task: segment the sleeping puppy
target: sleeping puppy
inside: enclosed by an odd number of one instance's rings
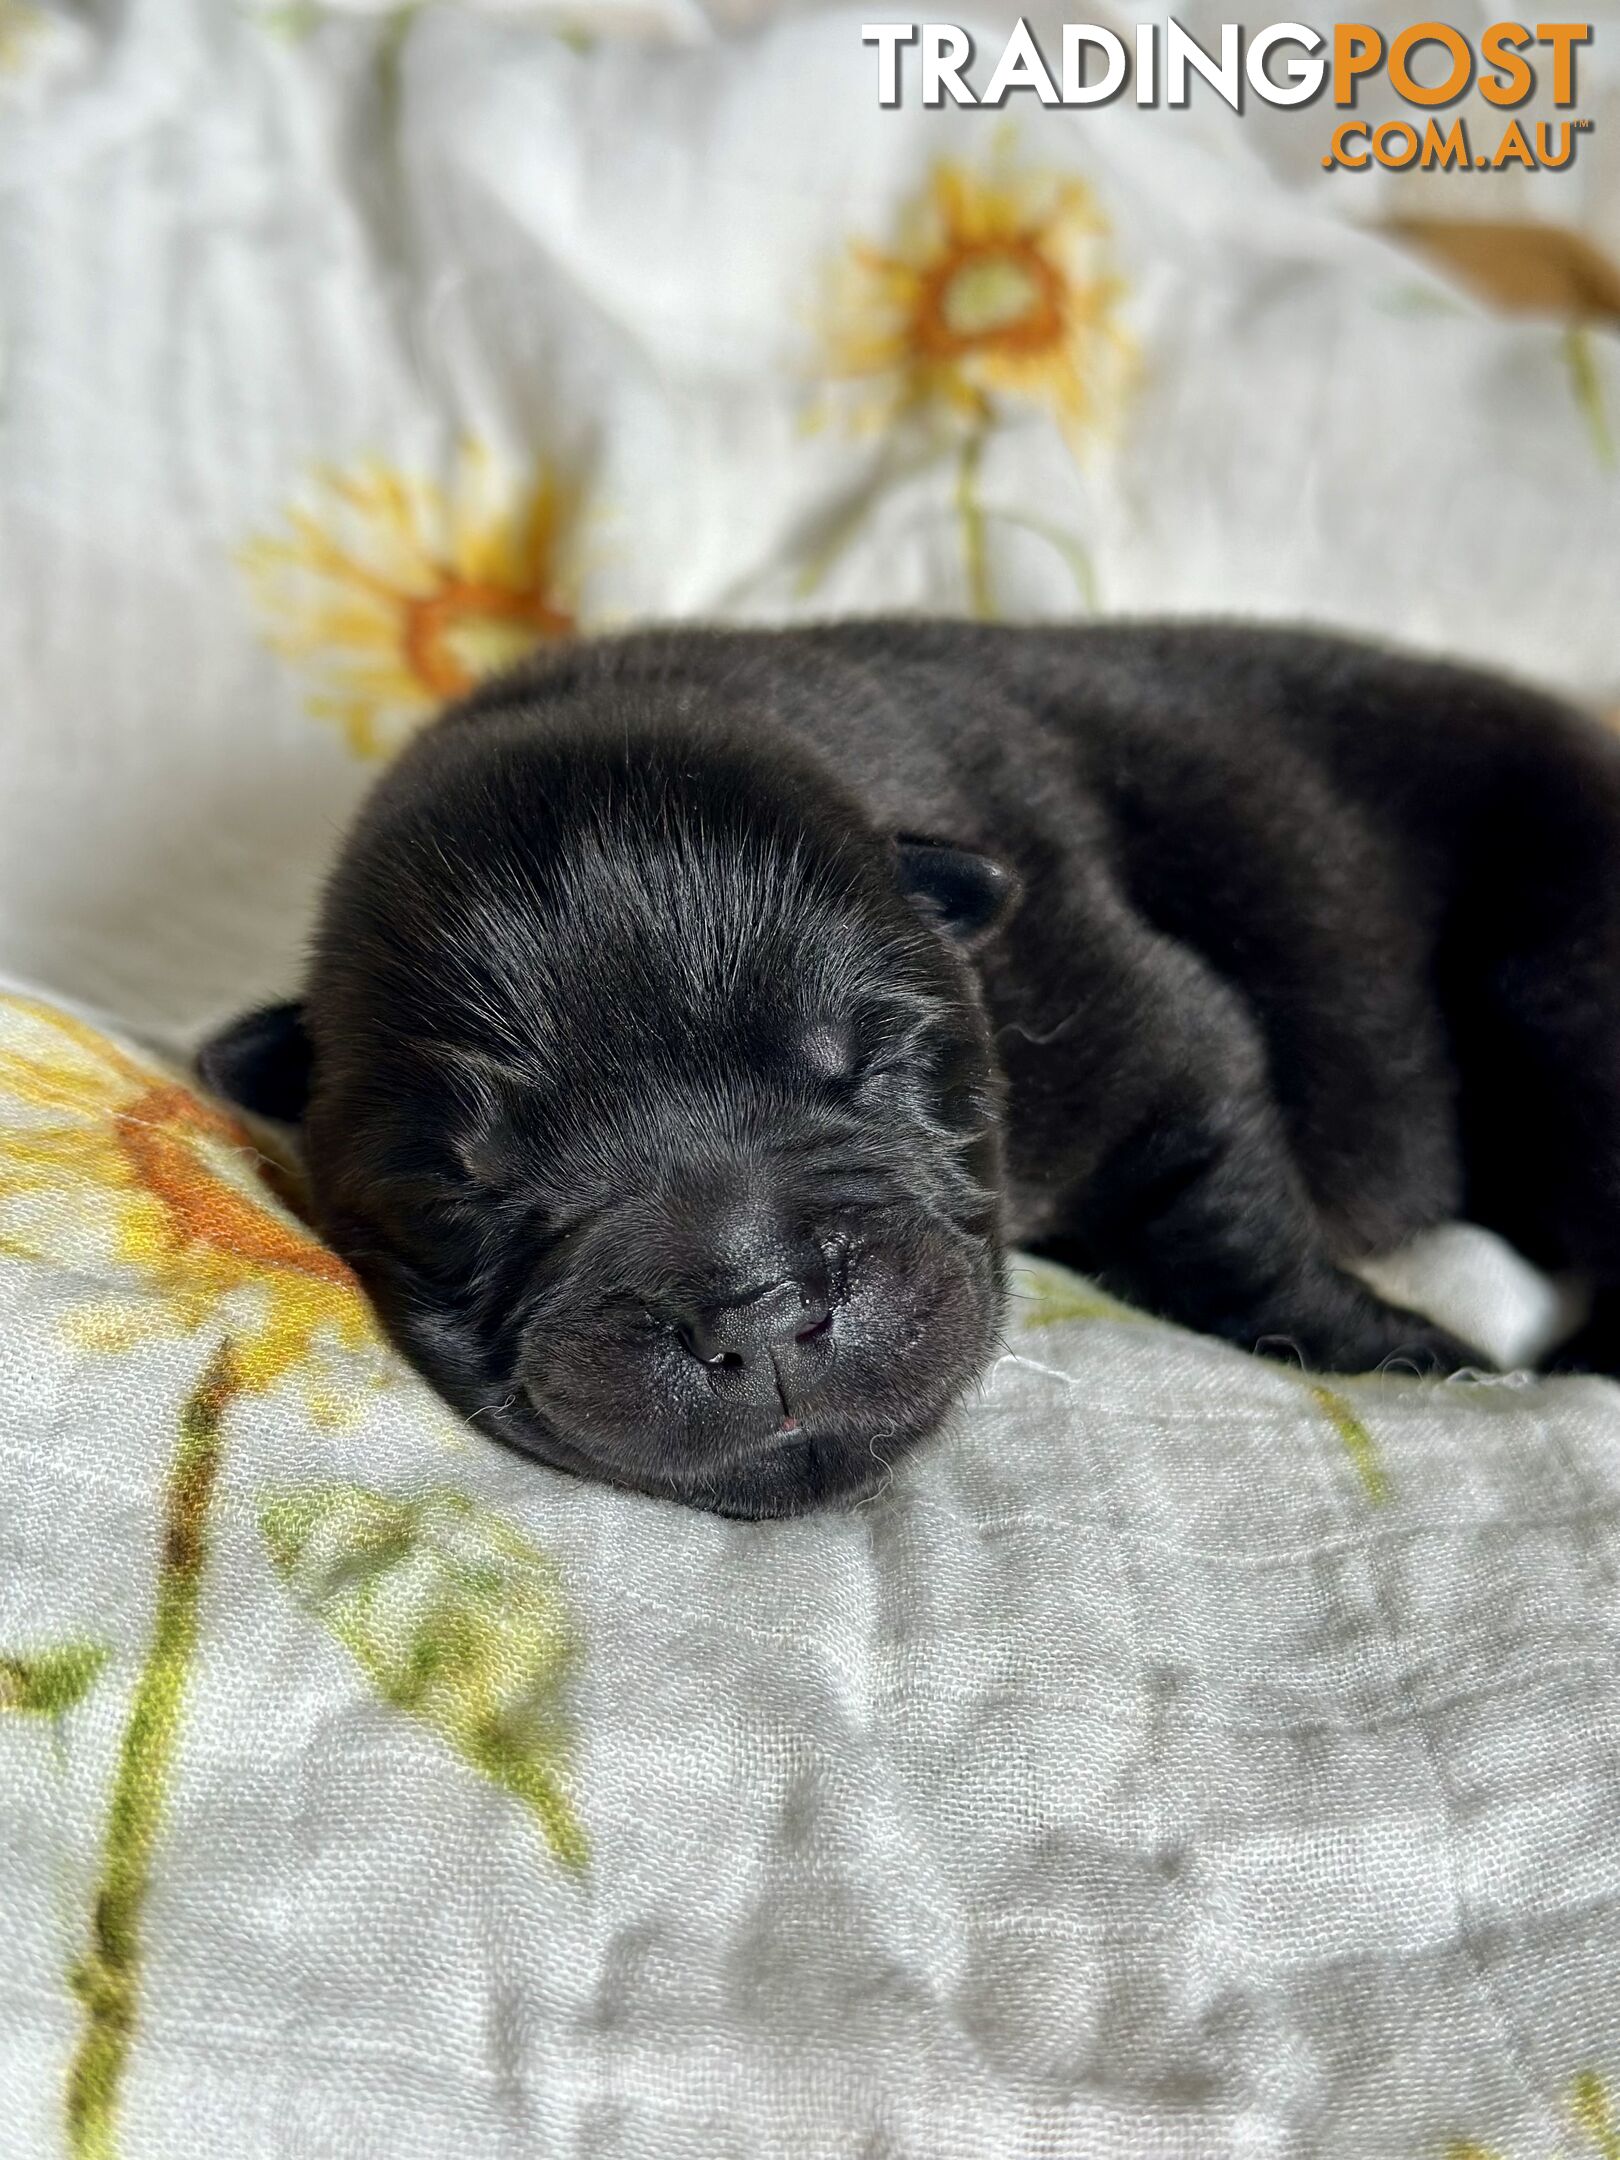
[[[1616,1369],[1620,1280],[1620,746],[1559,704],[1487,676],[1317,636],[1190,624],[1047,629],[868,621],[792,632],[677,630],[557,647],[480,691],[424,733],[381,780],[330,879],[303,1001],[248,1016],[204,1051],[203,1077],[249,1111],[301,1122],[318,1226],[360,1274],[397,1344],[462,1414],[550,1464],[739,1516],[779,1515],[864,1492],[970,1388],[996,1344],[1007,1242],[1043,1249],[1163,1316],[1335,1372],[1403,1362],[1434,1373],[1481,1362],[1463,1342],[1378,1298],[1345,1268],[1459,1212],[1499,1229],[1538,1261],[1587,1270],[1603,1288],[1570,1363]]]

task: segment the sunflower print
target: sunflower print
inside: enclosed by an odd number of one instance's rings
[[[1015,166],[1004,157],[978,174],[950,161],[936,165],[924,190],[903,208],[894,240],[886,249],[857,242],[840,272],[827,331],[827,368],[832,379],[858,385],[857,422],[885,427],[914,414],[983,428],[1008,404],[1036,406],[1056,420],[1075,447],[1111,424],[1128,382],[1133,349],[1119,322],[1125,284],[1109,265],[1109,227],[1087,183],[1076,175]]]
[[[432,712],[541,643],[571,634],[578,617],[578,495],[543,463],[516,486],[504,478],[485,448],[464,446],[448,489],[379,461],[316,471],[303,501],[286,510],[282,531],[253,538],[241,556],[273,649],[308,671],[310,712],[338,724],[355,755],[374,759],[394,752]]]
[[[840,415],[855,431],[881,429],[892,444],[950,444],[956,461],[951,508],[960,530],[967,605],[980,618],[996,614],[989,538],[993,521],[1025,528],[1063,558],[1087,607],[1096,603],[1096,581],[1082,540],[1020,510],[987,506],[979,486],[986,448],[997,425],[1020,410],[1048,417],[1077,456],[1114,430],[1135,374],[1135,349],[1122,324],[1126,282],[1111,266],[1109,226],[1087,183],[1076,174],[1018,165],[1004,148],[979,170],[943,161],[901,211],[887,247],[857,240],[836,265],[822,329],[823,416]],[[833,526],[801,584],[811,590],[864,516],[864,503]]]
[[[85,1948],[68,1976],[83,2019],[65,2091],[67,2147],[74,2160],[118,2160],[120,2100],[130,2047],[139,2025],[145,1911],[190,1684],[228,1414],[240,1397],[267,1393],[295,1374],[306,1380],[316,1415],[337,1416],[355,1397],[333,1394],[321,1376],[330,1359],[386,1372],[386,1356],[357,1283],[343,1264],[277,1211],[257,1177],[248,1137],[230,1119],[70,1016],[28,999],[0,996],[0,1253],[14,1261],[68,1265],[107,1285],[113,1294],[77,1316],[72,1331],[92,1349],[117,1352],[145,1336],[213,1334],[211,1353],[179,1412],[176,1445],[161,1489],[152,1636],[135,1682],[118,1757]],[[22,1706],[59,1699],[94,1668],[10,1657],[0,1667],[4,1696]]]
[[[0,1256],[81,1266],[107,1283],[111,1293],[74,1316],[73,1333],[89,1348],[120,1351],[147,1337],[221,1327],[232,1337],[236,1392],[263,1394],[294,1373],[303,1384],[313,1412],[325,1421],[342,1407],[326,1376],[335,1352],[351,1378],[357,1356],[375,1380],[387,1364],[361,1287],[344,1264],[278,1210],[257,1170],[261,1158],[237,1123],[170,1077],[139,1062],[69,1015],[26,998],[0,998]]]

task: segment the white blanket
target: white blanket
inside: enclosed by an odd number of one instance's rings
[[[999,1361],[945,1437],[848,1516],[737,1526],[573,1483],[474,1440],[378,1344],[346,1278],[279,1213],[226,1127],[134,1054],[293,981],[314,885],[380,754],[489,662],[569,623],[976,605],[1008,614],[1196,608],[1324,619],[1508,664],[1581,693],[1615,698],[1620,358],[1602,332],[1491,316],[1349,219],[1349,190],[1290,192],[1233,130],[1143,112],[881,113],[858,15],[820,13],[743,42],[655,50],[445,6],[376,16],[166,0],[92,13],[0,0],[0,963],[60,1009],[0,1001],[0,2154],[7,2160],[439,2160],[1029,2160],[1620,2153],[1620,1398],[1607,1382],[1314,1383],[1103,1305],[1067,1278],[1025,1277]],[[1510,1356],[1539,1326],[1537,1291],[1504,1262],[1464,1284],[1474,1326]],[[120,1016],[125,1048],[67,1016],[88,1006]],[[921,338],[930,292],[958,343]],[[1025,361],[985,333],[1029,322]]]

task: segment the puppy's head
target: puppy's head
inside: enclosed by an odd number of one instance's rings
[[[991,864],[950,847],[879,833],[812,767],[720,739],[619,728],[564,732],[501,715],[438,729],[382,783],[332,880],[305,1005],[250,1016],[204,1052],[204,1076],[251,1110],[302,1117],[320,1226],[358,1270],[400,1346],[459,1410],[553,1464],[736,1515],[781,1515],[863,1491],[938,1421],[986,1358],[1000,1309],[998,1094],[987,1030],[965,948],[1005,907],[1010,884]]]

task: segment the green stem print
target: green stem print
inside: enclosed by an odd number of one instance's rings
[[[1576,402],[1590,430],[1599,461],[1611,468],[1617,464],[1616,444],[1608,418],[1599,353],[1591,326],[1586,323],[1575,323],[1564,334],[1564,355],[1569,369]]]
[[[1372,1435],[1345,1397],[1321,1384],[1309,1382],[1307,1391],[1338,1434],[1362,1483],[1368,1499],[1374,1505],[1383,1505],[1390,1496],[1389,1482]]]
[[[0,1710],[58,1720],[83,1700],[105,1664],[108,1653],[104,1645],[76,1644],[26,1655],[0,1655]]]
[[[84,2013],[84,2029],[70,2069],[67,2098],[68,2141],[73,2160],[116,2160],[119,2092],[137,2019],[142,1920],[197,1639],[199,1598],[208,1558],[208,1520],[219,1468],[221,1423],[238,1386],[232,1344],[222,1343],[181,1411],[180,1438],[165,1488],[154,1631],[123,1736],[96,1891],[90,1947],[69,1976]]]
[[[586,1842],[562,1782],[568,1737],[560,1699],[573,1657],[560,1588],[545,1557],[500,1517],[456,1492],[440,1488],[412,1504],[342,1483],[295,1489],[272,1498],[261,1511],[261,1528],[274,1565],[296,1601],[344,1645],[383,1700],[427,1726],[472,1768],[526,1805],[558,1860],[579,1868],[587,1857]]]
[[[391,142],[396,139],[402,105],[402,79],[405,47],[416,18],[421,11],[425,0],[402,0],[402,4],[385,11],[378,22],[376,53],[377,88],[385,138]]]
[[[961,528],[968,601],[971,613],[980,621],[994,618],[995,609],[989,571],[985,512],[977,491],[988,430],[977,427],[965,437],[958,453],[954,509]]]
[[[1571,2105],[1576,2124],[1601,2160],[1620,2160],[1620,2129],[1603,2080],[1593,2070],[1585,2070],[1576,2077]]]
[[[1079,539],[1046,520],[1029,513],[1000,509],[986,513],[1002,524],[1026,531],[1047,544],[1061,557],[1069,570],[1082,604],[1088,612],[1096,613],[1099,603],[1097,579],[1089,552]]]
[[[1593,2160],[1620,2160],[1620,2129],[1605,2081],[1590,2068],[1576,2075],[1567,2104],[1580,2140],[1580,2151],[1591,2155]],[[1502,2150],[1471,2139],[1455,2140],[1445,2148],[1445,2160],[1509,2160]]]
[[[887,495],[937,464],[938,448],[930,439],[918,449],[900,449],[891,443],[871,474],[850,500],[815,520],[799,539],[804,558],[793,587],[796,599],[813,595]]]
[[[991,567],[990,529],[995,524],[1027,532],[1053,550],[1068,569],[1083,607],[1094,613],[1098,605],[1097,579],[1088,549],[1080,539],[1043,517],[986,503],[981,492],[982,465],[995,421],[988,409],[963,436],[950,456],[952,513],[961,529],[967,604],[972,615],[983,621],[997,616]],[[853,499],[819,524],[806,544],[807,551],[794,585],[795,598],[809,598],[861,533],[889,493],[939,462],[939,446],[926,443],[921,453],[896,453],[883,463]]]
[[[1014,1266],[1009,1282],[1009,1298],[1021,1329],[1035,1329],[1077,1321],[1106,1321],[1146,1323],[1147,1315],[1107,1294],[1086,1278],[1051,1263],[1020,1261]]]
[[[1018,1326],[1027,1330],[1069,1323],[1103,1321],[1149,1323],[1149,1316],[1114,1299],[1085,1279],[1050,1263],[1022,1261],[1013,1269],[1008,1290]],[[1344,1394],[1299,1374],[1300,1384],[1340,1439],[1372,1505],[1383,1505],[1390,1498],[1390,1485],[1373,1436]]]

